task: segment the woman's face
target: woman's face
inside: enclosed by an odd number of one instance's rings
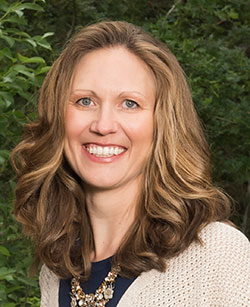
[[[123,47],[105,48],[93,51],[84,56],[76,67],[73,80],[70,98],[66,109],[65,122],[66,133],[65,138],[65,154],[72,168],[88,186],[99,189],[112,189],[132,184],[139,184],[144,166],[149,156],[153,137],[153,118],[155,99],[155,82],[153,74],[142,60]]]

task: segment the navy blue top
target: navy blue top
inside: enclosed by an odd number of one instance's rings
[[[100,286],[111,269],[111,257],[104,260],[97,262],[92,262],[91,274],[89,279],[86,283],[81,283],[81,287],[85,293],[89,294],[90,293],[95,293],[96,289]],[[115,281],[115,285],[113,297],[106,305],[108,307],[115,307],[118,303],[124,293],[136,278],[129,279],[123,278],[118,275]],[[59,297],[59,307],[69,307],[71,301],[70,297],[71,287],[71,280],[69,279],[67,280],[60,280]]]

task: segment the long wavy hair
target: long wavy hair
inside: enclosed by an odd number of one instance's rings
[[[226,221],[230,212],[230,202],[226,195],[211,184],[209,153],[209,149],[200,124],[183,71],[175,57],[164,44],[157,40],[137,26],[124,22],[100,22],[83,28],[67,45],[53,65],[45,80],[41,89],[38,107],[38,120],[25,126],[22,140],[12,152],[12,162],[17,174],[16,198],[14,211],[16,218],[23,226],[24,232],[35,240],[37,260],[44,263],[61,278],[68,278],[74,275],[80,275],[84,278],[88,278],[91,266],[90,253],[94,250],[93,235],[80,179],[70,167],[64,155],[64,127],[65,107],[68,103],[74,69],[84,55],[96,49],[123,46],[144,61],[152,71],[156,80],[156,103],[154,117],[154,134],[152,151],[145,167],[143,183],[137,209],[137,217],[125,236],[113,259],[114,264],[120,263],[122,277],[131,277],[152,269],[164,271],[168,259],[177,255],[187,248],[194,240],[199,241],[199,232],[207,224],[213,221]]]

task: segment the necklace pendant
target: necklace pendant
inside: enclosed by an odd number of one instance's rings
[[[85,298],[87,305],[88,306],[92,307],[91,304],[93,304],[93,303],[95,299],[95,297],[93,293],[89,294],[86,294]]]
[[[117,267],[116,268],[112,268],[108,275],[104,280],[103,282],[96,291],[95,293],[85,294],[82,289],[80,285],[80,278],[74,277],[71,282],[71,294],[70,292],[71,299],[71,303],[70,307],[105,307],[106,303],[111,299],[113,298],[113,296],[115,285],[115,280],[121,268]]]
[[[84,306],[85,301],[82,299],[80,301],[79,299],[78,306]]]
[[[71,302],[70,307],[77,307],[77,300],[73,297],[71,297]]]
[[[113,298],[113,291],[114,293],[113,289],[110,288],[106,288],[104,291],[104,296],[105,300],[109,300]]]

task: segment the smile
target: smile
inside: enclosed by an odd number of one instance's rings
[[[126,149],[121,147],[115,146],[102,146],[94,145],[86,144],[88,145],[84,145],[87,151],[92,155],[99,157],[109,157],[116,156],[124,152]]]

